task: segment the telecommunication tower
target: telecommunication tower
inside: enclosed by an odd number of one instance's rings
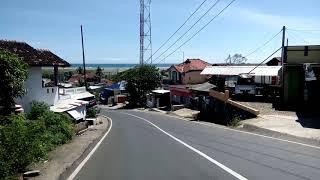
[[[151,4],[151,0],[140,0],[140,65],[141,65],[147,62],[146,61],[150,60],[150,63],[152,63],[152,47],[151,28]]]

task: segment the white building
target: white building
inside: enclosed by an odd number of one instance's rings
[[[62,89],[58,87],[58,68],[65,67],[69,67],[70,64],[56,55],[51,52],[47,50],[39,50],[35,49],[26,43],[25,42],[7,41],[0,40],[0,48],[4,49],[12,53],[14,53],[23,58],[23,59],[29,66],[29,71],[28,78],[25,83],[25,88],[26,92],[24,96],[16,99],[16,104],[21,104],[26,112],[30,111],[31,106],[31,102],[36,101],[40,102],[44,102],[50,106],[50,109],[56,112],[67,112],[73,117],[77,120],[81,119],[85,119],[86,111],[86,104],[89,103],[85,101],[81,101],[81,99],[89,98],[94,96],[85,90],[85,88],[78,88]],[[42,77],[42,67],[52,67],[54,74],[54,82],[49,87],[45,87]]]

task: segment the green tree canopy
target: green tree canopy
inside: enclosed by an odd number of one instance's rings
[[[78,74],[83,74],[83,68],[80,66],[79,66],[76,71]]]
[[[234,54],[233,56],[229,55],[226,60],[225,60],[227,64],[242,64],[246,63],[247,60],[248,59],[240,54]]]
[[[138,66],[120,73],[114,78],[115,81],[119,81],[123,80],[127,82],[126,87],[127,90],[129,94],[129,99],[128,97],[129,103],[133,106],[144,106],[146,102],[146,94],[150,92],[156,88],[160,86],[161,78],[159,71],[159,69],[154,66],[150,65],[141,65],[143,66]]]
[[[104,76],[103,71],[102,67],[101,69],[100,66],[98,66],[96,70],[96,75],[98,78],[100,83],[102,78]]]
[[[24,83],[27,78],[28,74],[28,65],[20,58],[16,55],[7,51],[0,49],[0,103],[1,109],[0,114],[6,115],[12,112],[10,110],[14,103],[14,99],[23,95],[25,91],[24,88]]]

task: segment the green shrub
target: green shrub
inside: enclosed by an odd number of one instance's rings
[[[27,114],[27,118],[33,120],[37,119],[42,115],[50,110],[48,105],[47,104],[43,102],[39,102],[33,101],[31,104],[31,111]]]
[[[7,123],[0,125],[0,179],[5,179],[14,175],[18,172],[24,171],[26,167],[33,162],[36,162],[46,157],[48,152],[57,146],[65,143],[72,139],[74,132],[74,126],[70,118],[63,114],[51,112],[46,104],[34,102],[30,113],[25,116],[24,114],[18,115],[3,116],[1,120]]]
[[[95,118],[97,115],[98,114],[100,113],[101,109],[96,107],[92,107],[92,108],[87,109],[87,112],[86,117],[89,118]]]
[[[1,161],[0,170],[0,180],[15,173],[24,170],[25,167],[35,160],[34,152],[32,148],[36,146],[37,141],[32,141],[32,139],[29,139],[29,132],[26,120],[23,115],[13,115],[5,118],[11,119],[9,123],[5,126],[0,126],[0,157]]]
[[[47,143],[52,145],[54,147],[57,145],[63,144],[70,140],[72,138],[74,131],[74,127],[71,120],[67,116],[63,114],[58,114],[50,111],[46,111],[42,116],[37,119],[37,121],[44,123],[44,124],[46,128],[46,132],[43,137],[43,138],[47,140]]]
[[[236,116],[232,118],[227,124],[227,126],[232,127],[236,127],[240,125],[241,119],[240,117]]]

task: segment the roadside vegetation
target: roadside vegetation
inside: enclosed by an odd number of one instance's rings
[[[233,128],[240,126],[241,124],[241,118],[237,116],[233,117],[228,123],[227,121],[227,126],[231,127],[235,127]]]
[[[122,72],[118,74],[114,77],[114,81],[121,81],[123,80],[127,82],[126,87],[127,92],[128,90],[129,95],[128,99],[130,108],[131,107],[144,107],[146,103],[146,95],[161,85],[161,76],[159,72],[159,69],[152,65],[144,65],[140,66],[135,66],[137,67]]]
[[[49,106],[43,103],[34,102],[30,113],[25,114],[2,116],[0,118],[0,160],[0,179],[15,179],[16,175],[26,170],[27,166],[34,162],[46,159],[47,157],[47,153],[56,147],[65,143],[72,139],[74,132],[74,126],[72,120],[67,116],[63,114],[55,113],[49,110]]]
[[[27,78],[28,74],[28,65],[20,58],[16,55],[7,51],[0,49],[0,105],[0,114],[4,115],[8,115],[12,112],[12,108],[14,105],[14,99],[21,96],[25,93],[24,87],[24,83]]]
[[[89,118],[96,118],[100,112],[101,111],[100,108],[96,107],[92,107],[92,108],[87,109],[87,112],[86,117]]]

